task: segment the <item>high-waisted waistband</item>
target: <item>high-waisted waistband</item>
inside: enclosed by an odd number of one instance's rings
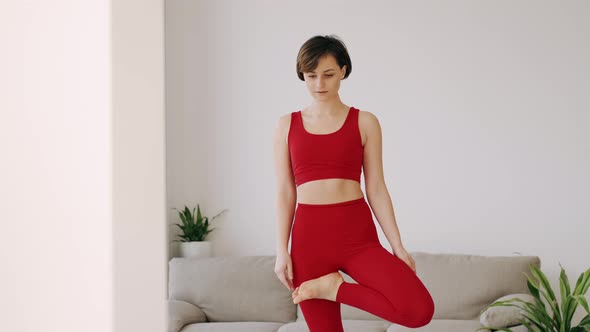
[[[330,207],[343,206],[348,205],[357,204],[365,202],[365,198],[364,196],[357,199],[333,203],[323,204],[298,203],[297,204],[298,207],[311,208],[311,207],[315,208]]]

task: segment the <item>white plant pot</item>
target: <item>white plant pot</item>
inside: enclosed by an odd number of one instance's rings
[[[189,242],[179,242],[179,251],[180,257],[211,257],[211,241],[193,241]]]

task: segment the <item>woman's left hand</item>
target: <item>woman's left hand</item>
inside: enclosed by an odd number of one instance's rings
[[[411,255],[410,256],[406,250],[402,248],[403,249],[394,250],[395,255],[403,261],[416,273],[416,269],[415,262]]]

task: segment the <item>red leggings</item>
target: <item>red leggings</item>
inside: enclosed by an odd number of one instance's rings
[[[293,283],[295,288],[305,281],[340,270],[352,277],[357,283],[343,282],[339,287],[335,302],[323,299],[307,299],[299,303],[310,332],[343,332],[340,306],[340,302],[356,307],[380,317],[390,322],[413,328],[426,325],[431,321],[434,311],[434,302],[428,291],[416,274],[406,263],[385,249],[380,243],[371,210],[364,197],[353,200],[329,204],[297,204],[292,232],[291,255],[293,267]]]

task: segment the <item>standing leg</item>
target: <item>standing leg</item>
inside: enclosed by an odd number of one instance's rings
[[[344,261],[342,270],[353,278],[358,284],[346,282],[342,283],[338,290],[336,301],[350,305],[371,313],[394,323],[413,328],[424,326],[431,321],[434,311],[434,302],[428,291],[412,269],[403,261],[378,244],[378,245],[367,248],[351,256]]]
[[[324,208],[320,206],[311,206],[304,204],[298,204],[292,232],[292,242],[291,255],[293,271],[293,285],[296,289],[304,282],[318,278],[328,273],[338,271],[336,256],[322,248],[326,248],[326,234],[331,234],[332,229],[329,225],[329,221],[333,218],[333,210]],[[341,304],[330,300],[315,298],[309,298],[298,303],[310,332],[344,332],[340,309]]]
[[[341,303],[321,299],[312,298],[298,302],[310,332],[344,332],[341,315]],[[303,282],[320,277],[331,272],[338,271],[332,264],[319,260],[315,260],[312,256],[300,257],[296,251],[292,256],[293,268],[293,284],[295,288],[299,287]]]

